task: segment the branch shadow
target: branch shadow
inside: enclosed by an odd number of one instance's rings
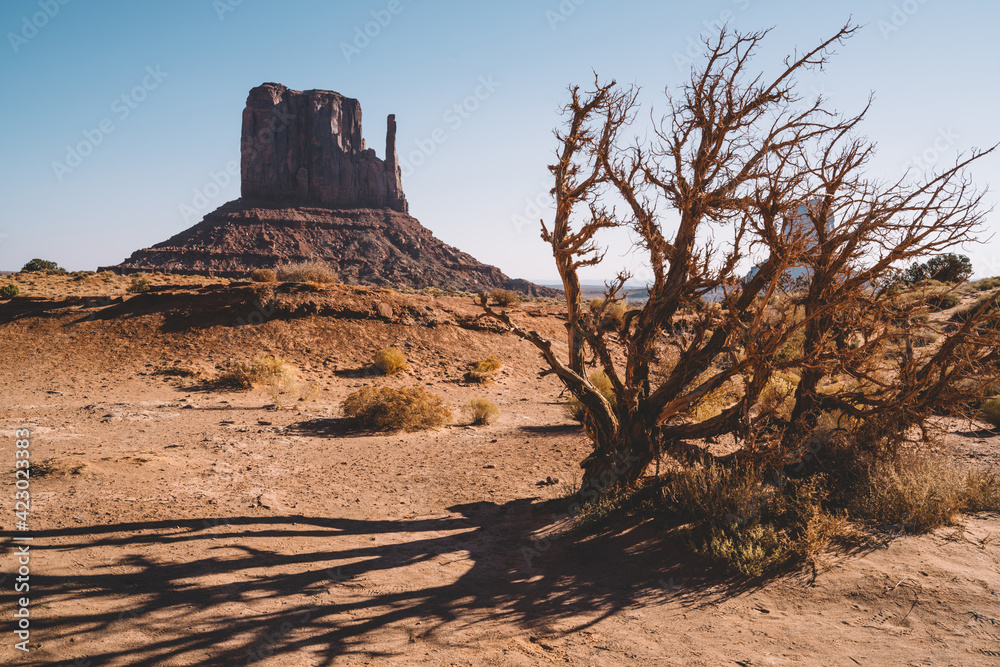
[[[577,632],[623,610],[673,599],[690,606],[718,595],[717,581],[684,553],[664,542],[655,528],[643,522],[603,532],[598,540],[574,531],[551,534],[555,514],[565,503],[524,498],[501,504],[477,502],[449,507],[450,517],[368,520],[292,516],[252,516],[92,525],[34,532],[35,548],[80,551],[95,548],[121,552],[115,564],[132,572],[127,576],[85,570],[68,575],[46,576],[39,592],[53,611],[38,620],[39,629],[50,641],[75,639],[77,647],[97,646],[88,664],[253,664],[273,655],[309,652],[315,664],[330,665],[343,656],[401,655],[419,625],[419,639],[462,639],[471,628],[499,621],[527,631],[560,626],[560,633]],[[149,641],[142,645],[102,641],[100,637],[136,630]],[[466,570],[447,569],[457,562]],[[386,580],[405,585],[388,587]],[[289,543],[308,547],[290,549]]]

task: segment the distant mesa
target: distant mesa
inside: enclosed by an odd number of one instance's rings
[[[395,115],[388,115],[384,161],[362,139],[361,104],[336,92],[321,90],[296,91],[275,83],[266,83],[251,90],[243,113],[241,143],[241,198],[223,205],[192,227],[153,247],[140,250],[115,267],[101,267],[123,273],[149,271],[241,277],[256,269],[309,260],[325,260],[350,282],[399,287],[436,287],[474,291],[504,288],[540,296],[557,296],[562,292],[505,276],[498,268],[480,263],[475,258],[439,240],[408,213],[397,152]]]

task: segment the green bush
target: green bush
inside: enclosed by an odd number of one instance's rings
[[[10,283],[1,287],[0,288],[0,299],[10,299],[19,295],[19,289],[17,285],[13,283]]]
[[[973,269],[971,261],[967,256],[950,253],[933,257],[924,263],[914,263],[903,273],[903,281],[907,284],[912,285],[930,280],[935,280],[944,283],[955,283],[965,281],[972,275]]]
[[[134,276],[132,279],[130,284],[127,288],[127,293],[138,293],[147,292],[150,288],[150,284],[147,278],[140,276]]]
[[[24,265],[21,270],[23,272],[39,272],[44,271],[65,272],[65,269],[59,266],[56,262],[34,258]]]
[[[345,417],[352,419],[357,426],[364,429],[383,432],[408,431],[432,428],[447,424],[451,419],[451,412],[440,397],[429,393],[419,387],[397,389],[385,387],[365,387],[348,395],[343,402],[342,407]]]
[[[401,373],[408,369],[408,363],[403,353],[398,349],[394,347],[390,347],[378,351],[374,356],[373,361],[374,365],[379,372],[384,375],[389,375]]]
[[[463,407],[463,411],[470,419],[472,425],[487,425],[493,423],[499,415],[499,408],[492,402],[484,398],[477,397],[472,399]]]

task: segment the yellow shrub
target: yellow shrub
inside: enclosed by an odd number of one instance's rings
[[[389,347],[379,351],[374,355],[373,362],[376,368],[384,375],[390,375],[399,373],[408,370],[408,366],[407,361],[403,353],[398,349],[394,347]]]
[[[436,427],[451,421],[451,412],[440,397],[431,394],[419,387],[397,389],[385,387],[365,387],[345,397],[342,407],[344,416],[354,420],[359,427],[376,431],[409,431]]]

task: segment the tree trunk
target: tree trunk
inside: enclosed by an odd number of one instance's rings
[[[584,497],[595,491],[601,496],[614,489],[628,487],[636,482],[656,456],[656,450],[650,427],[641,419],[636,416],[630,416],[619,422],[618,433],[587,432],[594,444],[594,451],[580,464],[584,471],[580,492]]]

